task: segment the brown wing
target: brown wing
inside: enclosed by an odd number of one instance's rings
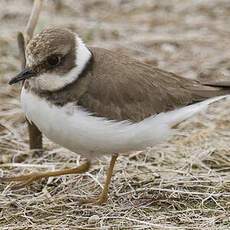
[[[149,65],[140,62],[114,52],[98,48],[91,48],[93,55],[93,65],[92,69],[88,74],[89,83],[86,91],[79,99],[78,104],[82,106],[91,112],[98,116],[105,117],[116,120],[123,120],[140,121],[145,118],[155,114],[168,111],[200,101],[216,95],[223,94],[219,88],[204,86],[199,83],[199,82],[179,77],[174,74],[154,68]]]

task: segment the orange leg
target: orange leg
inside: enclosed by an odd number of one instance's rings
[[[118,156],[118,154],[114,154],[111,159],[109,167],[107,171],[107,173],[103,189],[101,193],[98,198],[94,199],[90,199],[84,200],[82,201],[83,205],[85,203],[90,203],[94,204],[101,205],[107,202],[108,198],[109,187],[111,180],[116,160]]]
[[[37,180],[39,180],[43,178],[65,175],[69,174],[73,174],[84,173],[88,171],[90,167],[90,163],[91,162],[87,161],[78,167],[70,169],[66,169],[54,171],[43,172],[39,173],[39,172],[18,176],[12,177],[0,178],[0,181],[5,181],[10,182],[15,181],[20,182],[12,186],[13,189],[16,189],[24,187],[28,185]]]

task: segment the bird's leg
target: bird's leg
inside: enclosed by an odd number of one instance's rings
[[[108,198],[109,187],[111,180],[116,160],[118,156],[118,154],[113,154],[110,163],[109,168],[108,168],[106,177],[103,189],[101,193],[97,199],[88,199],[81,202],[83,203],[90,203],[100,205],[107,202]]]
[[[109,187],[111,180],[113,172],[114,167],[118,156],[118,154],[114,154],[111,159],[109,167],[107,171],[106,177],[103,189],[96,202],[98,204],[102,204],[107,202],[108,198]]]
[[[28,185],[37,180],[39,180],[43,178],[65,175],[69,174],[73,174],[84,173],[88,171],[90,167],[90,163],[91,162],[87,161],[81,165],[80,166],[75,168],[67,169],[52,171],[37,173],[26,174],[24,175],[12,177],[0,178],[0,181],[4,181],[9,182],[15,181],[20,182],[12,186],[12,188],[16,189],[21,188]]]

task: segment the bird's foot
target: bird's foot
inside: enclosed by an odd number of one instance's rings
[[[88,205],[86,204],[93,205],[102,205],[106,203],[107,203],[108,199],[108,195],[106,194],[101,194],[100,196],[96,198],[92,198],[84,199],[80,200],[80,204],[83,205]]]
[[[5,177],[0,178],[0,181],[9,182],[17,182],[19,183],[14,183],[11,187],[11,189],[19,189],[25,187],[29,185],[35,181],[39,180],[43,178],[45,178],[44,177],[43,173],[30,173],[32,174],[27,174],[19,176]]]
[[[35,181],[39,180],[43,178],[47,178],[57,176],[59,176],[71,174],[75,174],[84,173],[88,171],[90,167],[90,163],[91,162],[87,161],[86,162],[79,166],[75,168],[69,168],[60,170],[44,172],[40,172],[22,175],[21,176],[5,177],[0,178],[0,183],[1,181],[8,182],[20,182],[15,184],[10,188],[14,189],[18,189],[26,186],[29,185]]]

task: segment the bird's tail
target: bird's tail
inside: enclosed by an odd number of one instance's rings
[[[168,124],[172,127],[176,126],[177,125],[183,121],[204,110],[211,104],[225,98],[230,97],[230,81],[222,81],[218,82],[214,81],[210,82],[204,81],[206,82],[200,82],[200,83],[203,87],[194,89],[193,94],[194,92],[194,98],[198,98],[197,99],[196,103],[187,106],[170,112],[168,113],[171,113],[171,119],[170,119]]]
[[[227,79],[225,80],[220,81],[216,80],[205,80],[199,79],[200,84],[201,84],[205,87],[207,87],[207,90],[204,90],[204,93],[206,93],[208,98],[218,96],[225,95],[229,95],[230,93],[230,80]]]
[[[167,117],[170,117],[170,119],[167,119],[168,124],[170,127],[174,127],[183,121],[204,110],[207,109],[208,105],[209,105],[222,99],[226,98],[230,95],[222,95],[224,96],[219,96],[205,100],[204,101],[193,104],[187,106],[167,113]]]

